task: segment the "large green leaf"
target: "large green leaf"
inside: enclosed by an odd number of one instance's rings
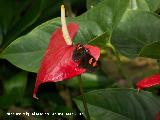
[[[139,93],[137,93],[137,90],[131,89],[101,89],[103,90],[98,90],[87,93],[85,95],[87,99],[87,102],[90,115],[93,120],[155,120],[156,115],[160,110],[160,99],[148,92],[142,91]],[[77,98],[79,99],[75,99],[77,105],[80,110],[80,111],[84,113],[84,109],[81,99],[80,101],[80,97]]]
[[[160,9],[160,1],[158,0],[130,0],[129,8],[133,9],[137,9],[147,11],[154,11],[158,10],[159,7]],[[87,0],[87,7],[88,9],[92,8],[98,4],[100,2],[105,0]]]
[[[160,7],[160,1],[158,0],[145,0],[148,5],[148,6],[151,11],[155,11],[159,9]],[[140,1],[141,0],[139,0],[139,1]]]
[[[121,20],[117,27],[113,32],[112,37],[112,44],[123,54],[129,57],[134,57],[138,56],[143,47],[147,46],[152,43],[160,41],[160,33],[159,35],[160,27],[160,17],[157,15],[152,14],[152,13],[140,11],[136,11],[128,10]],[[144,52],[140,54],[143,55]],[[153,50],[152,52],[154,53],[154,50],[152,49]],[[144,48],[143,52],[145,50]],[[158,56],[157,54],[157,56],[156,59]]]
[[[153,58],[158,59],[160,59],[160,42],[155,42],[155,43],[147,45],[142,49],[139,55],[141,56]]]
[[[146,11],[150,11],[155,12],[157,9],[158,11],[159,6],[160,8],[159,4],[160,6],[160,1],[158,0],[131,0],[130,2],[130,6],[128,6],[132,9],[137,9]]]
[[[160,36],[157,31],[160,31],[160,27],[158,26],[160,22],[159,16],[145,11],[133,10],[128,9],[129,4],[130,0],[104,0],[97,5],[80,16],[73,19],[68,19],[68,23],[70,21],[76,22],[79,24],[80,28],[76,37],[74,41],[76,42],[80,41],[82,43],[88,43],[100,46],[101,48],[105,48],[107,44],[111,40],[114,46],[123,54],[130,57],[134,57],[138,55],[142,48],[146,45],[152,44],[154,42],[159,40]],[[50,36],[53,31],[60,25],[60,20],[61,19],[57,18],[44,23],[36,28],[28,34],[19,38],[12,43],[2,52],[1,57],[6,59],[15,65],[23,69],[28,71],[37,72],[42,57],[49,41]],[[142,43],[145,41],[145,44]]]

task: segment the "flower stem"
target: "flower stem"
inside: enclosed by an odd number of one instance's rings
[[[61,5],[61,18],[62,30],[63,36],[67,45],[72,45],[72,41],[69,35],[66,23],[65,12],[65,10],[64,5]]]
[[[79,86],[80,84],[80,90],[82,97],[83,104],[85,111],[85,115],[86,113],[87,120],[90,120],[90,117],[88,109],[86,100],[83,89],[83,84],[81,76],[82,75],[78,76]]]

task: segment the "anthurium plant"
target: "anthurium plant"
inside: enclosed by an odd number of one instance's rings
[[[27,112],[31,115],[24,115],[24,119],[55,119],[70,120],[70,119],[83,120],[160,120],[160,15],[160,0],[84,0],[80,1],[68,0],[54,2],[42,0],[31,2],[17,2],[17,4],[12,4],[15,2],[7,2],[2,0],[2,10],[7,11],[3,6],[7,6],[11,9],[15,5],[26,6],[18,10],[13,13],[9,12],[6,16],[3,12],[2,16],[0,32],[0,56],[2,63],[0,70],[0,82],[2,85],[0,95],[0,119],[8,118],[9,119],[13,117],[22,118],[22,115],[15,116],[17,111],[21,113]],[[35,112],[43,114],[32,114]],[[30,6],[30,10],[27,6]]]

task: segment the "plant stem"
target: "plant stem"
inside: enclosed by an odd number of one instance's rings
[[[82,97],[83,104],[85,111],[85,115],[86,113],[87,120],[90,120],[90,117],[88,109],[86,100],[83,89],[83,84],[81,76],[82,75],[78,76],[79,86],[80,84],[80,90]]]

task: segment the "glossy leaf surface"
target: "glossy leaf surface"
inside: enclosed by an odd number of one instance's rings
[[[119,89],[106,89],[98,90],[86,93],[85,95],[87,99],[87,102],[89,110],[90,115],[92,119],[97,120],[105,120],[106,118],[110,120],[155,120],[157,114],[160,110],[160,105],[159,101],[160,99],[156,97],[152,94],[148,92],[142,91],[139,93],[137,93],[137,90],[133,89],[123,89],[117,88]],[[81,100],[79,98],[75,100],[77,105],[81,112],[84,112],[84,108]]]

